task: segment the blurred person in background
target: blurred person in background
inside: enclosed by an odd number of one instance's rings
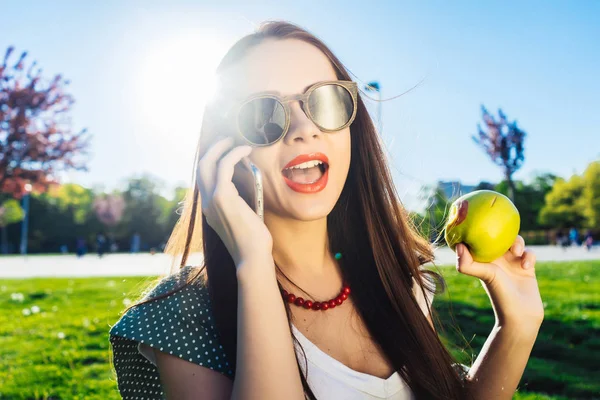
[[[588,230],[586,233],[584,240],[585,245],[588,251],[589,251],[592,249],[593,243],[593,236],[591,230]]]
[[[107,240],[103,233],[98,233],[97,237],[96,238],[96,248],[99,259],[103,256],[107,249]]]
[[[79,258],[84,256],[86,252],[86,242],[84,238],[80,237],[78,239],[77,237],[76,248],[76,253]]]
[[[165,250],[180,259],[175,272],[154,285],[145,297],[127,310],[110,332],[119,390],[124,399],[294,399],[510,399],[516,390],[544,316],[535,273],[535,258],[520,236],[507,253],[492,263],[475,263],[465,245],[458,245],[457,271],[481,281],[493,305],[496,323],[476,361],[469,367],[459,365],[441,341],[433,322],[432,297],[446,287],[442,276],[423,267],[434,258],[432,246],[414,230],[394,188],[380,138],[356,85],[343,65],[324,43],[298,26],[283,22],[270,22],[237,42],[227,53],[216,70],[220,85],[215,98],[205,109],[195,165],[194,183],[186,198],[183,212]],[[264,187],[264,221],[254,212],[254,178],[244,166],[248,160],[261,170]],[[188,254],[203,251],[204,259],[201,266],[187,265]]]
[[[138,253],[140,250],[141,237],[139,233],[137,232],[135,232],[131,240],[131,247],[130,249],[131,253]]]
[[[569,238],[572,246],[579,246],[579,234],[576,228],[573,227],[569,232]]]

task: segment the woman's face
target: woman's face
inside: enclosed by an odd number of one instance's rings
[[[261,171],[263,176],[265,215],[271,213],[284,217],[307,221],[326,217],[330,212],[339,198],[349,171],[351,148],[350,127],[331,133],[322,132],[306,115],[297,101],[289,102],[291,117],[289,129],[284,138],[269,146],[253,148],[249,158]],[[268,40],[251,49],[243,59],[225,73],[223,77],[228,86],[235,88],[236,98],[246,98],[258,92],[278,92],[281,97],[305,93],[306,89],[317,82],[337,80],[336,74],[329,60],[318,48],[300,40],[288,39],[286,40]],[[318,191],[308,192],[307,183],[320,179],[323,173],[319,166],[304,170],[295,169],[290,171],[284,168],[298,156],[312,153],[323,153],[328,160],[326,185]],[[251,175],[239,163],[233,180],[243,191],[251,190]]]

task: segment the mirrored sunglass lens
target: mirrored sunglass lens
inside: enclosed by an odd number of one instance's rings
[[[284,108],[277,100],[268,98],[262,98],[253,100],[243,105],[239,112],[238,119],[239,128],[246,139],[255,144],[267,144],[272,143],[281,137],[286,121]]]
[[[354,104],[350,92],[342,86],[332,84],[321,86],[312,92],[308,100],[308,106],[316,124],[325,129],[332,130],[339,129],[346,124],[352,118]]]

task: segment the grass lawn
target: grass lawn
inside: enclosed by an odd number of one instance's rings
[[[115,379],[111,370],[107,333],[111,324],[117,320],[120,312],[153,278],[50,279],[0,280],[0,399],[118,399]],[[542,263],[537,266],[540,286],[546,306],[546,317],[516,398],[521,399],[538,399],[597,398],[600,390],[600,260],[590,262]],[[436,298],[435,305],[443,322],[448,324],[444,336],[455,355],[464,363],[469,363],[484,342],[493,324],[493,315],[486,295],[477,280],[458,275],[452,267],[442,269],[450,288],[452,311],[450,315],[447,294]],[[459,331],[451,327],[455,320],[470,345],[466,344]]]

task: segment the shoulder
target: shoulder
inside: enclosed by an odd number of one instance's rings
[[[147,293],[138,305],[128,310],[110,330],[110,335],[116,367],[118,362],[125,358],[133,357],[139,362],[150,362],[150,366],[155,368],[151,359],[149,360],[143,348],[147,346],[196,364],[207,367],[229,376],[233,375],[219,340],[213,316],[208,289],[197,268],[185,267],[177,273],[164,278]]]
[[[195,279],[187,285],[189,279],[193,279],[199,272],[193,267],[184,267],[175,274],[165,277],[147,292],[137,306],[129,309],[110,330],[110,335],[120,335],[141,341],[153,331],[174,329],[184,323],[207,329],[213,327],[213,321],[211,313],[210,297],[206,286],[200,279]]]

